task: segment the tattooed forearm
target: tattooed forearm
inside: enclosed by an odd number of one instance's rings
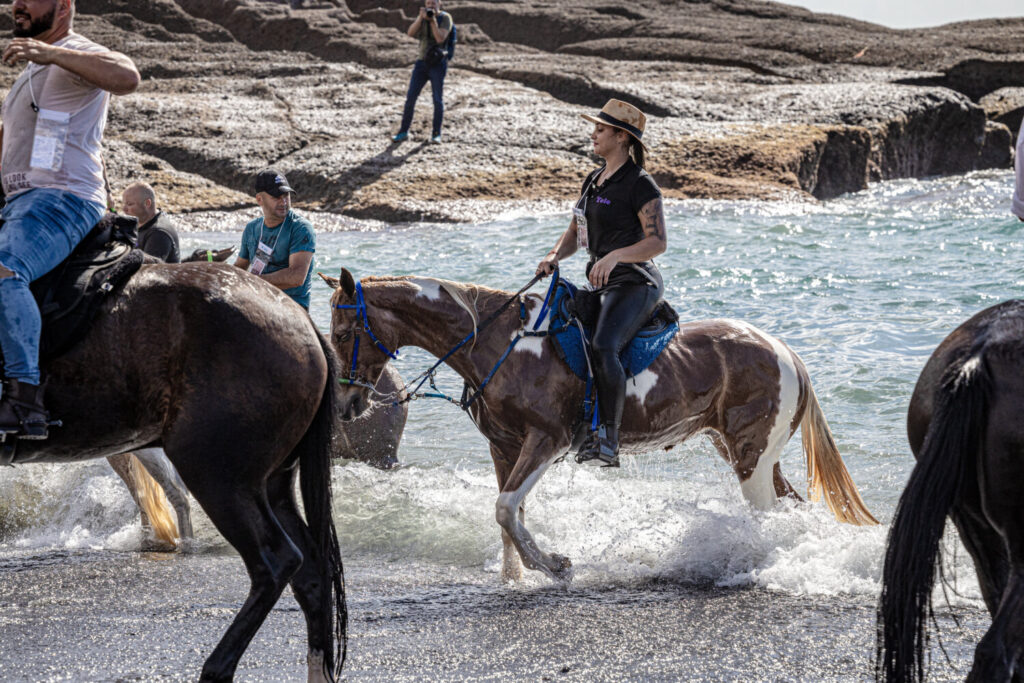
[[[657,198],[650,201],[641,209],[643,230],[645,236],[654,236],[663,241],[666,239],[666,230],[661,198]]]

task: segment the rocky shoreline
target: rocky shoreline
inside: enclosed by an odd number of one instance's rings
[[[444,145],[428,145],[430,94],[421,95],[410,140],[398,146],[389,140],[398,125],[415,44],[404,34],[417,5],[409,0],[307,0],[299,10],[280,0],[78,0],[77,30],[136,59],[145,80],[137,94],[115,99],[107,134],[107,166],[115,192],[133,178],[146,178],[157,187],[165,207],[176,211],[227,210],[248,204],[251,173],[269,163],[282,167],[299,190],[299,206],[385,221],[475,220],[511,200],[566,201],[593,163],[588,151],[588,126],[578,113],[599,108],[609,96],[631,100],[649,113],[650,169],[668,197],[761,198],[811,196],[823,199],[866,188],[867,182],[1011,167],[1014,136],[1024,114],[1024,19],[960,23],[927,30],[900,31],[776,3],[751,0],[713,0],[699,3],[638,0],[626,6],[601,0],[478,0],[449,3],[461,39],[447,78]],[[0,85],[8,88],[18,71],[4,68]],[[0,31],[10,29],[10,18],[2,17]]]

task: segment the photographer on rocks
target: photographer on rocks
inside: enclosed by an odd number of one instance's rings
[[[408,35],[419,39],[418,59],[415,63],[409,85],[400,130],[392,139],[396,143],[407,139],[414,112],[415,104],[421,91],[428,80],[431,84],[434,108],[433,115],[431,142],[440,143],[444,110],[443,97],[443,85],[447,70],[447,59],[446,44],[453,26],[452,16],[441,10],[441,0],[425,0],[424,5],[419,11],[419,15],[407,31]]]

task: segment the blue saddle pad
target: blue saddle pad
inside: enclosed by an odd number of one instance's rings
[[[569,305],[578,290],[575,286],[564,279],[560,279],[552,296],[549,329],[553,331],[552,336],[559,355],[579,378],[586,380],[588,371],[581,335],[576,323],[566,326],[566,321],[570,320]],[[678,324],[674,322],[668,323],[660,318],[653,324],[649,324],[640,330],[619,355],[627,377],[635,376],[650,366],[678,331]],[[582,327],[589,340],[593,332],[588,326]]]

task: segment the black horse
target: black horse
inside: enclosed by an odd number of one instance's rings
[[[924,680],[932,589],[941,560],[940,543],[948,515],[974,561],[983,598],[994,621],[978,646],[968,681],[991,682],[1022,680],[1018,670],[1024,650],[1024,419],[1024,301],[1014,300],[986,309],[957,328],[936,349],[919,378],[908,411],[909,442],[918,461],[898,505],[888,540],[880,605],[876,676],[887,681],[917,681]]]
[[[52,415],[64,422],[44,441],[20,441],[14,463],[75,461],[114,455],[150,446],[161,445],[198,503],[242,559],[252,582],[248,598],[203,667],[202,680],[230,680],[244,651],[289,582],[308,623],[309,681],[332,681],[344,658],[346,617],[342,565],[331,515],[330,461],[335,416],[336,358],[305,312],[274,287],[237,268],[217,263],[145,264],[122,288],[108,297],[88,334],[70,351],[41,367],[47,380],[46,401]],[[293,491],[298,472],[306,521],[300,515]]]

